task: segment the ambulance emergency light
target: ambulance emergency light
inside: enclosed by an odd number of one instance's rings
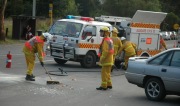
[[[67,15],[66,18],[69,19],[75,19],[87,21],[94,21],[94,18],[88,17],[76,16],[71,15]]]

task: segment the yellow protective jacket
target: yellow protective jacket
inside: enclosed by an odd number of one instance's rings
[[[119,52],[120,48],[122,47],[122,43],[119,37],[117,37],[117,34],[112,34],[112,37],[111,38],[113,42],[114,50],[114,55],[116,56]]]
[[[121,54],[122,51],[125,51],[125,56],[131,56],[136,55],[136,46],[137,48],[136,44],[129,41],[125,41],[125,42],[120,49],[119,53]]]
[[[167,49],[166,43],[165,43],[164,39],[160,39],[160,49],[164,49],[163,48]]]
[[[99,53],[100,51],[100,64],[98,65],[103,66],[112,66],[113,64],[113,57],[114,51],[113,42],[109,37],[105,37],[103,40],[101,45],[100,48]]]
[[[44,44],[44,40],[42,39],[45,39],[41,36],[35,36],[26,42],[25,43],[25,44],[23,48],[23,52],[27,55],[35,55],[33,54],[38,53],[39,60],[42,62],[43,61],[44,53],[44,48],[43,50]]]

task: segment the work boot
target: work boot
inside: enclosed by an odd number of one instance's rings
[[[35,78],[34,80],[32,76],[27,74],[25,79],[28,81],[35,81]]]
[[[114,66],[114,64],[111,68],[111,72],[113,72]]]
[[[96,90],[107,90],[107,88],[99,87],[100,88],[96,88]]]
[[[107,89],[112,89],[112,86],[107,86]]]
[[[36,77],[32,74],[31,77],[34,78]]]
[[[127,70],[127,69],[124,65],[122,68],[123,70]]]

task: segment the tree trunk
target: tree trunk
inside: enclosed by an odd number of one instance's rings
[[[3,39],[5,42],[5,37],[4,24],[4,15],[5,9],[7,2],[7,0],[2,0],[0,3],[1,3],[0,6],[0,38],[1,42]]]

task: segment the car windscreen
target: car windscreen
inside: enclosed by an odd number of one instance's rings
[[[51,28],[50,27],[49,33],[53,35],[65,36],[72,37],[79,37],[79,35],[82,29],[83,25],[83,24],[72,22],[62,21],[58,21],[56,22],[55,22]]]

